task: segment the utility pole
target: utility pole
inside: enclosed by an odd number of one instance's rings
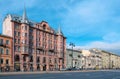
[[[70,44],[69,44],[72,48],[72,60],[71,65],[72,63],[72,69],[73,67],[73,47],[75,47],[75,44],[70,42]]]

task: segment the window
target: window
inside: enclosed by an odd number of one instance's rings
[[[27,30],[27,26],[22,26],[23,31],[24,30]]]
[[[7,58],[6,60],[6,64],[9,64],[9,60]]]
[[[20,61],[20,59],[19,55],[15,55],[15,61]]]
[[[30,56],[30,62],[33,62],[33,56]]]
[[[18,44],[20,44],[20,39],[18,39]]]
[[[78,55],[78,58],[80,58],[80,55]]]
[[[43,63],[46,63],[46,57],[43,57]]]
[[[15,24],[15,27],[13,27],[17,30],[18,29],[20,29],[20,28],[19,24]],[[16,18],[16,20],[17,20],[17,19]]]
[[[0,44],[3,44],[3,39],[0,39]]]
[[[23,56],[23,61],[26,61],[26,56]]]
[[[15,36],[17,36],[17,32],[15,30],[14,35]]]
[[[14,43],[17,43],[16,37],[14,40]]]
[[[27,44],[27,40],[25,40],[25,44]]]
[[[44,24],[43,26],[43,30],[45,30],[46,29],[46,25]]]
[[[41,62],[40,61],[40,57],[37,57],[37,63]]]
[[[57,63],[57,59],[55,57],[54,62]]]
[[[10,54],[9,53],[9,49],[6,49],[6,55]]]
[[[25,40],[22,40],[22,44],[25,44]]]
[[[18,32],[18,36],[20,36],[20,32]]]
[[[25,36],[25,33],[22,33],[22,36]]]
[[[20,53],[20,46],[18,46],[18,50]]]
[[[32,49],[32,53],[34,53],[34,49]]]
[[[0,48],[0,54],[3,54],[4,52],[3,48]]]
[[[25,26],[25,30],[27,30],[27,26]]]
[[[25,33],[25,37],[27,37],[27,33]]]
[[[3,64],[3,59],[0,59],[0,64]]]
[[[9,40],[6,40],[6,44],[9,45]]]
[[[25,50],[25,47],[23,47],[25,46],[21,47],[22,52],[26,51]]]
[[[18,47],[16,46],[14,46],[14,50],[17,51]]]
[[[72,57],[72,54],[69,54],[70,57]]]
[[[49,59],[49,63],[52,63],[52,61],[50,57]]]

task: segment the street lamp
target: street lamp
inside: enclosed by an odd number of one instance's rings
[[[73,67],[73,47],[75,47],[75,44],[70,42],[70,44],[69,44],[72,48],[72,69]]]

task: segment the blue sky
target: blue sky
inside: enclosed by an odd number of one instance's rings
[[[41,22],[43,20],[47,21],[51,27],[55,28],[56,30],[60,25],[64,34],[67,38],[67,46],[71,42],[75,43],[76,47],[76,48],[85,49],[94,48],[98,48],[106,50],[108,50],[115,53],[120,54],[120,30],[119,32],[120,26],[120,4],[119,6],[120,0],[51,0],[23,0],[25,1],[17,0],[0,0],[0,33],[2,33],[2,22],[6,14],[13,14],[22,15],[24,4],[25,2],[27,13],[27,15],[29,19],[37,22]]]

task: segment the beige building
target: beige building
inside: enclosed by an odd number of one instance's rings
[[[84,66],[83,67],[87,69],[96,69],[94,68],[100,69],[102,66],[101,54],[100,51],[93,49],[89,49],[91,50],[82,50],[82,53],[84,57],[84,65],[83,63]]]
[[[73,50],[73,59],[72,56],[72,51],[71,49],[67,49],[66,56],[66,67],[68,68],[72,67],[72,63],[74,68],[75,67],[85,69],[116,69],[120,68],[120,61],[119,63],[120,59],[120,56],[106,51],[97,49],[95,48],[88,50]]]
[[[91,54],[89,50],[81,50],[83,57],[82,59],[83,61],[82,65],[83,63],[83,69],[86,69],[91,68],[91,56],[90,58]]]
[[[110,61],[110,53],[109,53],[105,51],[101,51],[102,55],[102,68],[104,69],[108,69],[110,67],[110,63],[109,65]]]
[[[92,49],[88,50],[91,52],[91,67],[97,69],[101,69],[102,67],[102,57],[101,50]]]
[[[120,56],[112,53],[110,52],[106,52],[108,51],[101,50],[102,58],[102,68],[105,69],[116,69],[120,68],[120,61],[119,63],[120,60]]]

